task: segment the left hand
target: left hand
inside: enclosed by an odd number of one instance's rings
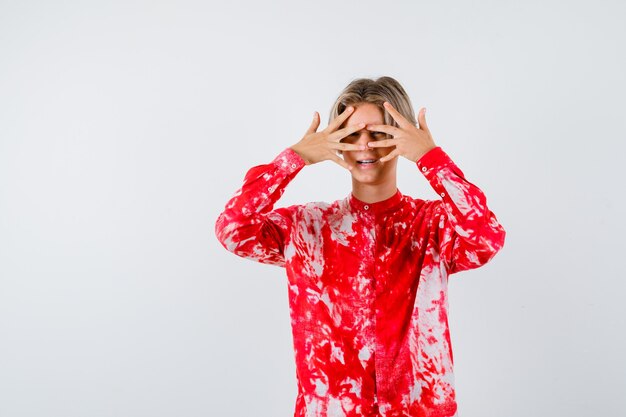
[[[398,112],[389,102],[385,102],[384,107],[390,114],[397,123],[398,127],[387,125],[367,125],[366,128],[371,131],[385,132],[394,138],[369,142],[368,146],[373,148],[378,147],[388,147],[395,146],[394,150],[384,157],[379,160],[382,162],[386,162],[400,155],[416,163],[425,153],[436,147],[436,146],[426,123],[425,114],[426,108],[420,109],[418,116],[419,127],[414,125]]]

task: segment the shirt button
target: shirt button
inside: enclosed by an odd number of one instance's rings
[[[369,210],[369,206],[367,205],[365,205],[364,208],[365,210]]]
[[[269,192],[273,192],[275,188],[274,186],[270,186],[268,189]]]
[[[291,167],[293,169],[297,168],[297,166],[294,162],[293,164],[292,162]]]
[[[445,195],[445,194],[443,191],[440,195],[442,196],[440,197],[444,197]]]
[[[428,169],[426,167],[422,167],[422,171],[424,172]]]

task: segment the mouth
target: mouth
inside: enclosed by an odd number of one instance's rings
[[[361,160],[357,160],[357,163],[361,165],[370,165],[378,162],[380,160],[376,159],[363,159]]]

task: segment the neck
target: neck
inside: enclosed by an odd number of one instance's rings
[[[353,178],[352,193],[355,198],[366,203],[374,203],[385,200],[392,197],[397,191],[397,187],[395,179],[382,184],[366,184],[358,183]]]

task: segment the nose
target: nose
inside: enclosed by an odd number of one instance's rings
[[[358,135],[357,139],[355,143],[358,145],[363,145],[367,147],[367,144],[372,141],[373,141],[373,137],[370,131],[366,129],[364,129],[355,133]]]
[[[352,138],[349,142],[359,146],[363,146],[365,148],[360,151],[353,151],[353,158],[375,158],[379,154],[378,149],[380,148],[373,147],[369,147],[367,143],[372,142],[376,139],[375,138],[370,130],[364,129],[365,130],[358,131],[352,134]]]
[[[352,133],[346,137],[341,140],[341,142],[363,146],[368,150],[375,152],[377,148],[370,148],[366,145],[376,139],[370,130],[363,129]]]

